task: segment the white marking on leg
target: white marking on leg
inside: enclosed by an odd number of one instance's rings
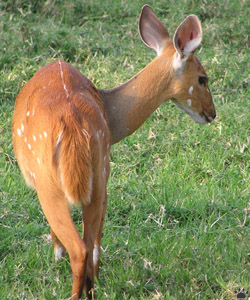
[[[55,260],[56,262],[62,258],[63,257],[64,249],[64,248],[60,246],[54,245],[54,252]]]
[[[193,87],[192,85],[189,89],[189,93],[191,96],[193,91]]]
[[[93,255],[93,262],[96,267],[97,262],[98,264],[99,258],[99,254],[100,256],[99,249],[99,248],[97,244],[94,244]]]

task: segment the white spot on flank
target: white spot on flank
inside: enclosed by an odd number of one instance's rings
[[[60,72],[62,83],[64,89],[66,94],[67,99],[69,99],[69,93],[65,84],[63,76],[63,73],[61,61],[59,59]]]
[[[47,136],[48,136],[46,131],[44,131],[44,137],[47,138]]]
[[[192,85],[189,89],[189,93],[191,96],[193,91],[193,87]]]
[[[27,142],[27,138],[26,136],[24,140],[25,142],[26,144]]]
[[[96,244],[94,244],[93,255],[93,262],[96,267],[97,262],[98,264],[99,256],[99,252],[98,245]]]
[[[36,137],[37,136],[33,135],[33,140],[36,141]]]
[[[98,130],[97,133],[98,138],[101,134],[103,132],[101,131],[103,130]]]
[[[17,133],[20,137],[21,135],[22,134],[20,129],[17,129]]]
[[[193,100],[189,99],[187,101],[188,106],[190,107],[192,105],[192,101]]]
[[[27,111],[27,117],[31,116],[30,115],[30,111]]]
[[[35,110],[33,108],[32,115],[33,117],[35,113]]]
[[[36,179],[36,177],[35,173],[34,173],[30,171],[30,175],[35,179]]]
[[[41,163],[39,156],[38,158],[37,156],[37,161],[40,166]]]
[[[32,149],[32,154],[35,155],[35,151],[33,150]]]
[[[56,245],[55,244],[54,249],[55,261],[57,262],[59,260],[63,257],[64,248]]]
[[[28,146],[29,150],[31,150],[31,145],[29,143]]]
[[[24,130],[24,126],[25,125],[21,124],[21,129],[22,133]]]
[[[40,139],[42,139],[42,134],[39,135]]]
[[[106,154],[104,157],[104,161],[106,161]]]

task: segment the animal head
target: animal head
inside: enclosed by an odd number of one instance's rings
[[[176,105],[183,110],[197,123],[205,123],[213,121],[216,115],[211,93],[208,86],[208,77],[203,67],[198,59],[194,54],[201,43],[202,39],[202,29],[201,24],[197,16],[193,15],[189,15],[178,27],[172,41],[167,30],[157,17],[149,6],[145,5],[142,10],[139,25],[139,32],[144,43],[149,47],[155,50],[159,58],[162,59],[162,63],[167,62],[166,67],[171,70],[169,77],[170,78],[168,94],[166,98],[171,98]]]

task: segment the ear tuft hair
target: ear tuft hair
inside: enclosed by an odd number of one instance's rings
[[[190,15],[180,24],[176,31],[174,36],[173,41],[176,51],[180,54],[182,58],[187,57],[193,54],[200,44],[202,40],[202,29],[201,24],[197,16],[193,15]]]

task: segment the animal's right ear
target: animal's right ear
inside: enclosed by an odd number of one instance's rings
[[[158,56],[162,53],[169,43],[170,38],[168,32],[164,26],[159,19],[158,19],[149,5],[144,5],[146,6],[143,6],[139,22],[139,30],[142,41],[149,47],[155,50],[156,51]]]

